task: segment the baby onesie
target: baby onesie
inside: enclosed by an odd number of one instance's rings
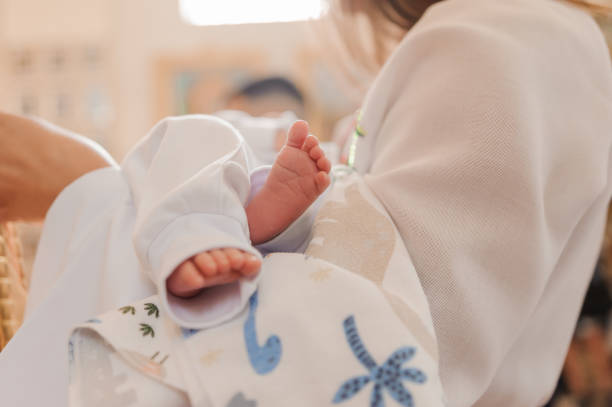
[[[70,354],[71,366],[70,405],[158,406],[183,405],[208,407],[267,406],[443,406],[444,402],[438,375],[437,345],[427,302],[409,256],[389,216],[359,176],[348,167],[335,167],[333,177],[334,181],[310,229],[302,228],[300,240],[293,228],[292,250],[306,246],[305,253],[274,253],[264,259],[258,290],[251,295],[246,309],[224,324],[201,330],[182,329],[161,309],[159,297],[155,296],[112,310],[77,327],[71,337]],[[103,391],[91,392],[92,382],[104,384]],[[92,348],[99,357],[91,359]]]
[[[244,208],[250,196],[265,182],[268,167],[255,167],[249,148],[237,130],[221,119],[202,115],[163,119],[128,155],[123,163],[86,174],[63,190],[48,212],[38,249],[24,324],[0,355],[0,366],[19,366],[19,369],[0,369],[0,392],[6,405],[17,406],[44,405],[51,407],[65,407],[67,403],[68,370],[65,355],[67,340],[72,327],[94,315],[158,293],[160,310],[181,326],[193,328],[210,327],[232,318],[245,308],[257,285],[258,277],[206,290],[200,295],[188,300],[175,297],[165,292],[165,279],[178,264],[196,253],[218,247],[237,247],[261,258],[260,252],[250,245]],[[274,240],[259,248],[270,251],[283,250]],[[312,206],[293,226],[299,226],[315,213]],[[25,390],[28,383],[38,383],[36,392]]]

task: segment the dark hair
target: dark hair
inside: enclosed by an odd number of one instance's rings
[[[376,0],[372,2],[379,10],[386,19],[395,25],[405,30],[409,29],[418,21],[428,8],[435,3],[442,1],[440,0]]]
[[[341,39],[336,42],[338,52],[331,52],[328,57],[335,61],[353,86],[365,92],[367,85],[385,62],[390,54],[404,35],[419,21],[429,7],[443,0],[328,0],[330,7],[329,20],[331,24],[323,27],[329,28],[321,33],[327,36],[321,38],[321,43],[328,44],[330,39],[334,40]],[[582,8],[594,15],[611,18],[612,14],[612,6],[591,3],[591,0],[561,0]]]
[[[397,26],[407,30],[411,28],[420,18],[425,13],[426,9],[435,3],[442,1],[440,0],[368,0],[375,5],[386,19]],[[609,16],[612,12],[612,7],[600,1],[599,3],[586,0],[564,0],[568,2],[583,8],[594,14]]]
[[[279,77],[270,77],[252,81],[244,85],[235,92],[231,97],[245,96],[245,97],[254,99],[267,96],[271,94],[282,94],[290,97],[296,101],[302,106],[304,105],[304,98],[301,92],[293,82],[286,78],[278,76]]]

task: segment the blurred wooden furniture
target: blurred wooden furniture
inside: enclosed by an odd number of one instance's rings
[[[16,232],[15,228],[11,223],[0,224],[0,350],[5,346],[20,326],[23,319],[26,297],[27,288],[25,283],[21,245]]]

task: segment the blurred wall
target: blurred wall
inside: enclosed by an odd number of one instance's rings
[[[108,109],[101,113],[100,126],[105,126],[96,138],[106,146],[116,158],[121,159],[129,149],[156,121],[155,63],[162,56],[180,55],[188,53],[200,53],[205,56],[208,49],[216,51],[223,49],[263,49],[270,73],[285,74],[295,70],[295,54],[312,40],[311,25],[306,22],[203,27],[191,26],[181,20],[177,0],[52,0],[0,0],[0,55],[3,62],[0,66],[0,85],[3,90],[17,87],[11,65],[17,50],[39,50],[43,56],[49,50],[93,47],[101,50],[103,61],[96,74],[82,74],[74,72],[61,78],[44,74],[21,77],[19,87],[30,87],[37,89],[51,87],[49,93],[69,92],[79,85],[79,77],[83,83],[97,82],[98,93],[89,98],[102,98],[97,103],[108,103]],[[9,92],[0,92],[0,108],[12,111],[19,110],[16,100],[17,94]],[[88,135],[97,130],[74,119],[62,123]],[[80,104],[89,102],[77,98],[75,109],[81,115]]]
[[[183,22],[179,15],[177,2],[170,0],[131,0],[123,1],[116,11],[118,15],[115,41],[118,45],[115,58],[118,74],[118,84],[120,88],[130,89],[129,94],[122,95],[118,108],[129,113],[132,118],[119,122],[119,132],[125,135],[119,145],[114,146],[114,150],[121,155],[133,142],[133,137],[141,135],[151,126],[154,114],[151,102],[154,98],[154,80],[152,68],[155,58],[164,55],[195,51],[205,54],[208,46],[212,49],[239,47],[244,48],[252,47],[259,48],[265,43],[269,58],[270,70],[281,73],[289,72],[291,68],[293,50],[302,45],[306,34],[304,24],[296,23],[201,27],[191,26]]]

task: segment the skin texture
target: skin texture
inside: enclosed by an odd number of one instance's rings
[[[88,139],[47,123],[9,114],[0,113],[0,222],[21,220],[30,221],[42,221],[47,211],[60,192],[69,184],[87,172],[113,165],[113,160],[103,149]]]
[[[330,184],[329,172],[332,164],[325,156],[316,137],[308,135],[308,126],[306,122],[298,121],[290,129],[286,143],[280,152],[263,187],[245,209],[247,216],[252,244],[258,244],[269,240],[283,231],[305,211]],[[233,248],[222,248],[200,253],[182,263],[170,276],[167,281],[167,288],[170,293],[182,297],[193,296],[206,287],[232,282],[241,277],[250,277],[258,274],[262,262],[252,255]]]

